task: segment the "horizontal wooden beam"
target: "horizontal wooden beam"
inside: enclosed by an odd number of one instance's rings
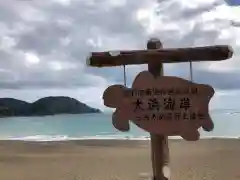
[[[160,61],[163,63],[175,63],[186,62],[193,61],[191,62],[204,61],[219,61],[228,59],[232,57],[233,51],[231,47],[226,45],[219,45],[215,46],[194,47],[188,48],[171,48],[167,49],[149,50],[143,50],[121,51],[116,51],[94,52],[88,57],[87,62],[87,66],[100,67],[108,67],[125,65],[129,65],[146,64],[151,61]]]

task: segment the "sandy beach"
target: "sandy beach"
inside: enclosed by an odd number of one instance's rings
[[[118,180],[139,180],[142,173],[152,174],[150,156],[150,141],[98,140],[80,140],[82,141],[58,142],[31,142],[9,141],[0,141],[0,179],[3,180]],[[183,140],[170,140],[170,154],[171,180],[240,180],[240,140],[215,140],[202,140],[195,142],[187,142]]]

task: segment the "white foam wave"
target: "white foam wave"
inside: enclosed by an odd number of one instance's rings
[[[54,136],[46,135],[33,135],[35,136],[31,136],[17,137],[13,137],[5,138],[5,140],[14,140],[29,141],[66,141],[70,140],[68,136],[66,135],[58,135]]]
[[[49,135],[37,135],[33,136],[15,137],[0,137],[0,140],[11,140],[28,141],[36,141],[40,142],[51,141],[63,141],[80,140],[147,140],[150,138],[148,137],[143,136],[139,137],[129,136],[111,135],[105,135],[87,136],[75,137],[71,137],[67,135],[53,135],[55,136]]]
[[[151,138],[148,136],[137,136],[139,137],[133,136],[129,136],[113,135],[109,136],[103,135],[90,136],[74,137],[70,137],[66,135],[57,135],[53,136],[49,135],[36,135],[34,136],[16,137],[7,137],[1,138],[0,136],[0,140],[10,140],[29,141],[45,142],[58,141],[62,141],[81,140],[148,140]],[[201,137],[201,139],[240,139],[240,137],[224,136],[208,136],[204,137]],[[169,137],[169,139],[182,139],[181,137],[177,136],[172,136],[174,137]]]

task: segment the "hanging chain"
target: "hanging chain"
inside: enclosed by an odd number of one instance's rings
[[[193,76],[192,65],[192,61],[190,61],[190,80],[193,81]]]
[[[126,88],[126,69],[125,65],[123,65],[124,73],[124,85]]]

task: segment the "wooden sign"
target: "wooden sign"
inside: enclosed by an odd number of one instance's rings
[[[192,62],[201,61],[216,61],[225,60],[231,58],[233,54],[233,50],[230,46],[222,45],[216,45],[214,46],[195,47],[187,48],[176,48],[160,49],[142,50],[120,51],[112,52],[108,51],[104,52],[95,52],[91,53],[87,60],[87,65],[95,67],[111,67],[115,66],[128,65],[145,64],[151,62],[174,63],[185,62],[189,62],[190,58]]]
[[[164,76],[160,76],[155,79],[151,73],[147,71],[143,71],[137,75],[132,85],[132,89],[121,85],[114,85],[107,88],[103,95],[104,105],[116,109],[113,115],[112,119],[114,127],[121,131],[129,131],[129,120],[130,120],[139,127],[148,132],[156,134],[171,136],[179,135],[186,140],[198,140],[200,136],[198,130],[201,126],[206,131],[212,131],[214,126],[209,113],[209,103],[214,94],[214,90],[211,86],[202,84],[197,84],[187,80],[178,77]]]

